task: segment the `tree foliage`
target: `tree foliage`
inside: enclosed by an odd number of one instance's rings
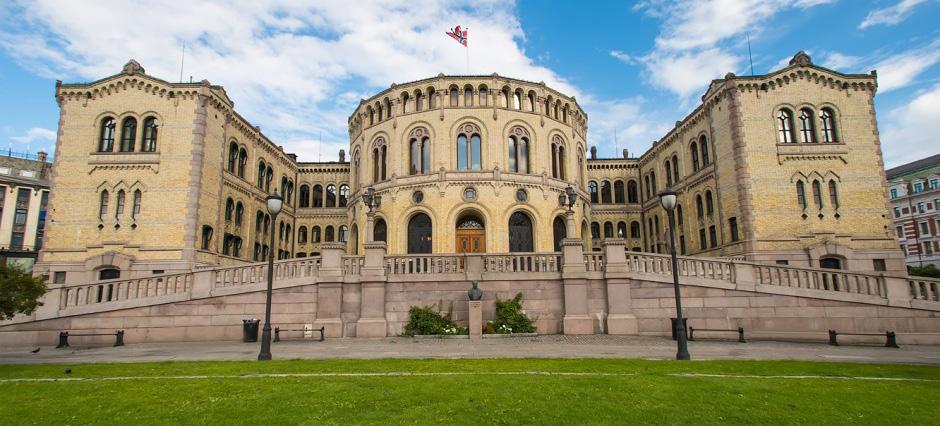
[[[929,265],[918,267],[912,266],[908,266],[908,274],[915,276],[920,276],[936,278],[940,278],[940,269],[937,269],[933,264],[927,264]]]
[[[38,299],[46,293],[45,279],[40,277],[34,277],[29,273],[25,272],[14,266],[8,265],[0,265],[0,320],[10,319],[16,314],[31,314],[37,307],[43,305]]]

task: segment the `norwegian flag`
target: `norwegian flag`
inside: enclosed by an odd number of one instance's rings
[[[449,35],[459,43],[466,47],[468,43],[468,29],[463,29],[458,25],[445,34]]]

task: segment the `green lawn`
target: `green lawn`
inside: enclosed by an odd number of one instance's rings
[[[940,424],[940,367],[775,361],[661,361],[574,359],[491,359],[483,360],[358,360],[243,362],[184,362],[80,365],[0,366],[0,380],[19,378],[90,378],[84,381],[0,381],[0,424],[349,424],[355,423],[520,424],[649,423],[682,424],[854,423],[908,425]],[[239,377],[254,374],[381,373],[423,373],[416,375]],[[501,372],[583,373],[576,375],[540,374],[494,374]],[[833,377],[897,378],[917,380],[838,379]],[[728,376],[798,376],[823,376],[801,378]],[[720,376],[678,376],[689,373]],[[436,375],[432,373],[461,373],[454,375]]]

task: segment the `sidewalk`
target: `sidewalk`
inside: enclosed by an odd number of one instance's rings
[[[374,339],[328,339],[324,342],[308,341],[289,341],[274,343],[271,350],[275,359],[313,359],[346,358],[352,359],[411,358],[620,358],[675,359],[675,341],[661,337],[592,335],[585,336],[545,335],[547,336],[487,339],[477,342],[461,339],[420,339],[401,337]],[[122,347],[73,347],[61,349],[43,346],[38,353],[30,353],[35,347],[0,347],[0,364],[138,362],[198,360],[255,360],[260,347],[258,343],[223,342],[129,344]],[[798,360],[879,363],[940,364],[940,346],[904,346],[898,349],[875,346],[831,346],[824,343],[803,343],[755,341],[744,344],[728,341],[695,341],[688,344],[693,360],[716,359]]]

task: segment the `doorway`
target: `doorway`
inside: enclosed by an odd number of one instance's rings
[[[455,253],[482,253],[486,252],[486,246],[485,227],[482,220],[477,216],[470,214],[461,217],[458,221],[455,232]]]

